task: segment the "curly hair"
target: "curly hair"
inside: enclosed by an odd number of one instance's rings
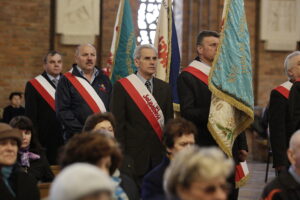
[[[61,167],[63,168],[71,164],[78,162],[82,162],[89,163],[95,165],[103,158],[109,156],[111,157],[111,161],[112,163],[109,170],[111,176],[114,172],[120,165],[122,158],[122,154],[120,149],[117,143],[114,138],[104,134],[100,134],[96,131],[91,133],[86,132],[79,134],[73,136],[64,147],[59,160]]]
[[[98,123],[99,123],[106,120],[110,122],[113,128],[113,132],[115,132],[116,122],[115,124],[115,119],[112,113],[108,112],[104,113],[96,113],[92,115],[89,116],[86,121],[83,128],[83,132],[92,131]]]

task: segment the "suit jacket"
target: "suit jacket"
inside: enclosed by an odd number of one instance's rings
[[[83,127],[86,120],[89,115],[93,114],[92,110],[77,90],[68,79],[63,75],[58,84],[56,92],[56,112],[58,117],[63,125],[64,129],[64,139],[67,140],[73,135],[81,132]],[[108,109],[112,87],[109,79],[100,69],[98,73],[92,83],[90,83],[99,97],[100,97],[104,104],[107,110]],[[73,65],[73,70],[72,74],[76,76],[80,77],[84,79],[88,82],[77,69],[76,65]]]
[[[56,117],[56,113],[50,106],[43,98],[30,82],[27,82],[25,90],[25,115],[29,117],[32,121],[35,129],[38,135],[40,143],[46,148],[46,154],[50,164],[56,164],[57,152],[58,148],[63,144],[62,135],[62,131],[60,123]],[[49,78],[45,71],[42,75],[55,89],[55,86]]]
[[[120,82],[117,81],[114,86],[111,103],[111,110],[115,117],[117,122],[116,135],[117,140],[121,143],[124,153],[133,159],[137,176],[142,176],[155,166],[161,162],[162,157],[164,150],[164,148],[158,137],[149,123],[137,106],[123,87]],[[156,78],[153,78],[153,95],[160,107],[164,115],[165,123],[171,118],[173,118],[173,108],[172,103],[171,90],[168,84]]]
[[[197,78],[189,72],[183,71],[179,76],[177,82],[178,94],[180,101],[180,106],[181,116],[188,120],[192,121],[196,126],[198,130],[198,134],[197,143],[200,146],[218,146],[216,142],[210,133],[207,127],[210,106],[211,98],[211,93],[206,84]],[[247,144],[246,140],[245,133],[241,133],[236,139],[235,143],[232,149],[233,156],[235,161],[238,162],[238,150],[242,149],[247,151]],[[199,58],[195,59],[200,62]]]
[[[276,90],[272,90],[271,92],[269,106],[269,122],[270,140],[273,156],[273,165],[274,167],[283,166],[288,166],[288,161],[286,151],[287,150],[289,141],[290,135],[288,132],[288,99],[286,98],[280,93]]]
[[[290,92],[288,103],[289,108],[288,109],[289,113],[289,117],[288,130],[289,138],[296,130],[300,129],[300,106],[299,102],[300,98],[300,81],[298,80],[299,81],[295,81],[292,86]],[[289,139],[288,137],[287,139]]]
[[[166,198],[163,187],[163,182],[164,174],[166,169],[169,165],[170,161],[168,157],[165,156],[162,162],[156,167],[152,170],[145,176],[143,180],[142,191],[142,199],[145,200],[165,200]]]

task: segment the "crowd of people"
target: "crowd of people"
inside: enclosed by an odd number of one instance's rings
[[[49,196],[49,200],[106,200],[110,199],[125,200],[158,200],[162,199],[191,200],[238,200],[238,190],[235,184],[235,165],[246,160],[248,151],[245,133],[240,133],[236,139],[232,149],[233,158],[228,158],[218,147],[207,126],[211,97],[211,93],[207,85],[209,72],[219,45],[219,33],[212,31],[201,31],[197,38],[196,48],[197,56],[180,74],[177,81],[181,117],[174,118],[171,89],[168,83],[155,78],[158,53],[156,48],[148,44],[137,46],[134,53],[134,62],[138,71],[117,81],[113,85],[102,70],[96,66],[97,54],[95,47],[90,44],[79,45],[75,51],[75,63],[68,72],[62,74],[63,66],[63,56],[57,51],[48,52],[43,61],[44,72],[26,83],[25,92],[25,109],[20,106],[21,93],[12,93],[9,98],[12,103],[6,110],[5,121],[0,124],[0,199],[14,200],[12,199],[33,200],[40,198],[37,183],[52,182]],[[269,109],[269,119],[270,133],[276,171],[283,173],[267,186],[262,195],[262,199],[299,199],[300,171],[300,133],[291,134],[300,128],[299,115],[297,100],[299,94],[300,62],[300,54],[296,52],[287,57],[285,64],[287,73],[290,78],[290,83],[272,91]],[[60,165],[61,171],[55,178],[49,165]],[[293,89],[287,97],[285,90],[288,86]],[[292,118],[293,126],[285,126]],[[281,157],[275,158],[277,151]],[[276,96],[280,96],[280,101],[276,100]],[[284,107],[284,112],[277,109]],[[287,185],[281,181],[288,181]],[[293,127],[287,131],[287,127]]]

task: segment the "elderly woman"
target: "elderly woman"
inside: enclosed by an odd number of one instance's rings
[[[46,182],[50,182],[53,180],[54,176],[51,170],[43,149],[39,143],[36,135],[33,129],[33,125],[31,121],[28,117],[22,116],[18,116],[13,118],[10,122],[11,126],[20,130],[22,134],[22,143],[18,153],[18,162],[21,167],[29,174],[36,178],[37,181]]]
[[[230,191],[230,187],[226,181],[226,179],[233,169],[233,161],[225,156],[220,150],[214,147],[201,149],[195,146],[193,146],[178,153],[172,161],[164,176],[165,180],[164,187],[170,199],[191,200],[226,200],[228,192]]]
[[[27,174],[20,170],[16,164],[17,154],[22,142],[22,136],[19,130],[13,128],[7,124],[3,123],[0,123],[0,199],[7,200],[39,200],[39,192],[36,184],[36,180]]]
[[[97,167],[93,165],[85,163],[77,163],[69,166],[63,169],[58,175],[55,179],[51,186],[49,198],[51,200],[111,200],[115,189],[115,185],[108,175]]]

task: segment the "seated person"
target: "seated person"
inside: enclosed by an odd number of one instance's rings
[[[146,175],[143,180],[142,189],[142,200],[162,200],[166,199],[163,188],[163,179],[164,173],[166,169],[169,165],[170,160],[173,159],[174,155],[178,152],[187,147],[195,144],[195,140],[197,132],[196,128],[191,122],[186,120],[182,118],[178,118],[169,120],[164,129],[163,138],[163,143],[166,149],[166,155],[161,163]]]
[[[24,116],[17,116],[10,121],[10,125],[14,128],[19,129],[22,133],[22,137],[23,137],[21,146],[18,153],[18,162],[20,166],[24,169],[24,171],[36,178],[37,181],[44,182],[50,182],[53,180],[54,176],[51,170],[43,149],[39,143],[36,135],[33,129],[33,125],[31,121],[28,117]]]
[[[69,166],[64,169],[60,173],[55,179],[51,186],[49,200],[111,200],[114,192],[115,186],[113,182],[108,175],[98,168],[92,165],[85,163],[77,163]]]
[[[117,200],[124,200],[131,199],[129,200],[140,199],[134,195],[138,192],[136,191],[132,194],[127,191],[126,190],[126,194],[120,184],[121,181],[115,173],[118,172],[117,168],[119,167],[122,157],[121,151],[116,142],[114,138],[107,134],[95,131],[96,132],[78,134],[73,136],[68,142],[65,146],[61,155],[60,162],[62,168],[74,163],[79,162],[89,163],[98,167],[109,174],[112,178],[118,185],[114,195]],[[126,184],[129,188],[135,184]],[[127,197],[130,196],[130,198]]]
[[[9,95],[10,105],[4,108],[3,115],[3,122],[8,123],[9,123],[12,118],[18,116],[24,115],[25,113],[25,108],[21,105],[22,103],[22,93],[20,92],[14,92]]]
[[[289,148],[287,152],[288,160],[290,161],[291,165],[288,170],[288,171],[281,172],[274,180],[267,184],[265,188],[264,189],[262,196],[262,200],[293,200],[300,199],[300,130],[297,130],[292,136],[289,142]]]
[[[200,148],[193,146],[194,147],[187,148],[176,154],[166,171],[164,177],[165,178],[164,187],[167,195],[170,199],[191,200],[202,200],[211,199],[226,200],[227,196],[230,191],[230,187],[225,179],[229,176],[233,169],[233,160],[225,157],[224,153],[216,147]]]
[[[13,128],[7,124],[3,123],[0,123],[0,184],[0,200],[38,200],[40,199],[36,181],[34,178],[25,173],[21,170],[19,168],[16,164],[17,154],[22,142],[22,134],[18,130]]]
[[[119,177],[121,180],[120,186],[121,184],[121,186],[129,196],[128,195],[129,199],[139,199],[139,195],[138,188],[136,181],[135,182],[136,178],[134,175],[134,167],[133,160],[128,157],[129,156],[123,155],[123,159],[120,167],[116,171],[118,175],[119,173]],[[101,130],[105,131],[110,135],[115,138],[115,132],[116,124],[115,119],[112,113],[108,112],[105,113],[96,113],[89,116],[86,121],[84,125],[83,131],[85,132]],[[129,194],[134,194],[133,196]],[[114,177],[115,173],[113,176]]]

